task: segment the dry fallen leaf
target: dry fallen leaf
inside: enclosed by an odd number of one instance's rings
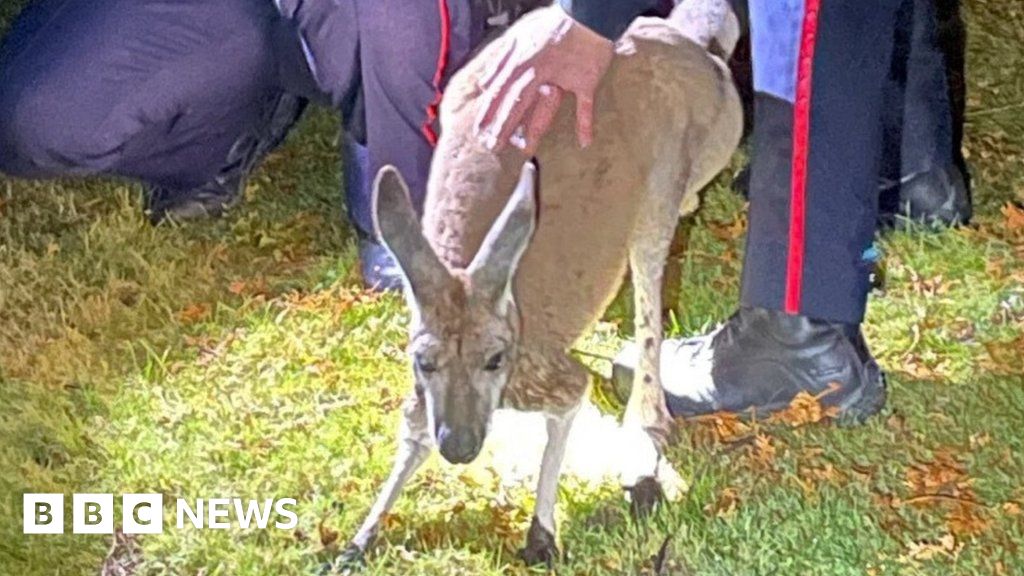
[[[267,281],[263,278],[258,278],[254,280],[236,280],[230,283],[228,287],[229,292],[237,296],[244,296],[265,295],[267,291]]]
[[[392,531],[396,530],[404,524],[404,520],[398,513],[385,513],[381,518],[381,529],[384,531]]]
[[[310,293],[296,291],[288,293],[275,300],[275,303],[286,310],[312,313],[325,312],[334,320],[339,320],[344,313],[351,309],[354,305],[371,303],[377,301],[380,296],[373,292],[366,290],[355,290],[341,285],[324,290]]]
[[[942,450],[937,452],[933,460],[928,462],[914,464],[907,470],[905,483],[911,492],[910,502],[915,498],[926,505],[929,497],[970,498],[974,497],[970,487],[973,481],[967,476],[964,465],[948,450]]]
[[[947,515],[946,524],[951,533],[959,538],[972,537],[976,537],[982,534],[989,527],[989,522],[984,515],[985,508],[975,503],[962,501]]]
[[[728,223],[713,222],[709,224],[708,228],[712,234],[719,240],[726,241],[731,241],[739,239],[745,234],[747,227],[747,216],[742,212],[739,217]]]
[[[492,502],[489,508],[490,520],[487,525],[487,531],[511,543],[518,540],[524,532],[524,528],[528,523],[525,510],[517,505],[510,503],[502,503]]]
[[[713,429],[719,442],[724,443],[733,442],[743,437],[747,436],[750,432],[750,427],[746,423],[742,422],[736,414],[717,414],[713,420]]]
[[[898,560],[902,563],[911,563],[915,561],[929,560],[937,556],[955,557],[962,548],[962,544],[958,545],[955,538],[952,534],[946,534],[937,541],[929,542],[931,541],[912,542],[908,547],[907,554]]]
[[[613,556],[606,556],[598,559],[598,564],[605,569],[614,573],[622,573],[622,564],[620,558]]]
[[[931,278],[921,278],[917,272],[912,269],[908,269],[910,274],[911,288],[915,294],[928,297],[940,296],[947,293],[950,289],[950,285],[944,282],[944,278],[941,274]]]
[[[1007,375],[1024,373],[1024,333],[1014,340],[1007,342],[985,342],[984,347],[988,356],[982,363],[983,368],[997,375]]]
[[[906,419],[903,415],[898,412],[894,411],[892,415],[886,420],[886,428],[900,434],[906,433],[908,429]]]
[[[911,353],[907,355],[902,359],[898,368],[899,371],[916,380],[937,381],[945,379],[946,375],[941,365],[933,365],[935,361],[926,361],[920,355]]]
[[[978,501],[972,487],[973,481],[968,475],[964,464],[949,450],[939,450],[932,461],[914,464],[907,470],[905,483],[912,493],[904,502],[919,508],[937,508],[945,511],[945,522],[950,533],[958,538],[969,538],[979,536],[989,527],[986,505]]]
[[[705,512],[716,517],[728,517],[735,513],[740,501],[739,493],[737,489],[733,487],[725,487],[722,491],[714,503],[705,506]]]
[[[770,470],[774,468],[774,463],[777,451],[776,447],[773,445],[770,437],[764,434],[758,434],[754,441],[754,449],[752,455],[753,462],[758,469],[766,470]]]
[[[688,424],[695,425],[694,436],[698,443],[705,442],[712,444],[731,444],[745,439],[752,434],[752,427],[747,423],[743,422],[736,413],[720,412],[687,420]]]
[[[819,467],[812,467],[803,469],[804,474],[808,477],[820,482],[832,484],[839,484],[843,477],[843,473],[838,470],[832,463],[827,463],[823,466]]]
[[[984,447],[990,444],[992,440],[991,436],[986,432],[984,433],[976,433],[970,436],[969,441],[971,449],[974,450]]]
[[[204,303],[193,303],[186,307],[178,313],[178,317],[179,321],[185,324],[193,324],[204,320],[209,316],[211,311],[209,305]]]
[[[782,423],[794,427],[820,422],[826,419],[835,418],[838,414],[838,409],[834,407],[823,407],[820,400],[838,389],[838,384],[833,384],[825,391],[816,396],[802,390],[791,402],[787,408],[773,415],[768,421]]]
[[[318,530],[319,540],[322,547],[327,548],[331,547],[332,545],[336,543],[339,537],[339,532],[325,525],[326,518],[322,518],[318,524]]]
[[[1004,225],[1008,235],[1012,238],[1024,238],[1024,208],[1021,207],[1011,202],[1008,202],[1002,207],[1001,212],[1004,217]]]

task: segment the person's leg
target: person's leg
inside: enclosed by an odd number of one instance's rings
[[[401,273],[391,264],[388,254],[373,237],[369,183],[381,167],[389,164],[398,167],[408,183],[415,205],[422,206],[430,163],[438,133],[437,112],[444,87],[451,76],[467,59],[483,36],[486,15],[473,8],[475,3],[468,0],[433,0],[411,3],[394,0],[356,1],[360,34],[361,101],[365,116],[364,138],[352,138],[346,146],[352,172],[357,171],[363,178],[348,178],[348,203],[351,216],[363,239],[360,251],[365,282],[383,288],[398,287]]]
[[[365,0],[357,2],[361,44],[362,87],[365,98],[366,140],[370,157],[370,173],[374,175],[385,165],[395,165],[406,179],[415,204],[421,208],[430,162],[438,135],[437,112],[447,80],[466,60],[484,31],[482,18],[472,10],[473,3],[468,0],[434,0],[412,3],[396,0]],[[353,216],[363,231],[372,231],[369,205],[363,202]]]
[[[274,52],[269,38],[276,15],[272,5],[262,0],[187,1],[170,3],[140,0],[87,1],[83,0],[43,0],[27,9],[3,44],[0,67],[0,169],[12,175],[36,178],[75,175],[118,175],[150,183],[167,205],[239,167],[251,167],[250,157],[281,100]],[[239,142],[248,137],[257,143]]]
[[[328,105],[340,111],[344,125],[341,140],[341,150],[343,174],[343,188],[349,217],[355,223],[358,214],[368,214],[370,209],[371,187],[373,176],[370,172],[369,155],[366,144],[365,96],[362,89],[361,48],[361,36],[358,23],[356,2],[334,3],[308,3],[295,0],[283,0],[279,5],[283,15],[295,30],[314,84],[304,90],[324,95]],[[372,229],[372,224],[364,221],[362,225],[367,232]],[[301,75],[295,83],[303,83],[307,78]]]
[[[786,407],[800,391],[812,393],[847,417],[864,418],[880,409],[885,399],[884,381],[859,332],[868,292],[876,217],[882,129],[883,88],[891,63],[896,14],[901,0],[860,0],[856,2],[754,0],[750,4],[756,98],[750,210],[740,310],[714,334],[669,345],[663,354],[664,383],[670,411],[677,416],[692,416],[718,411],[768,413]]]
[[[965,68],[966,58],[966,26],[961,14],[961,0],[936,0],[937,42],[943,57],[952,118],[952,154],[955,163],[968,180],[968,188],[970,188],[970,175],[962,149],[966,106],[966,73]]]
[[[902,215],[917,220],[946,223],[967,222],[971,216],[971,206],[965,164],[959,150],[963,117],[956,118],[952,99],[958,95],[951,90],[947,54],[955,60],[957,49],[953,42],[945,52],[940,40],[935,0],[914,0],[901,7],[895,49],[897,54],[906,54],[906,58],[894,59],[888,82],[885,110],[885,133],[880,204],[883,224],[891,225],[896,216]],[[956,7],[952,6],[955,21]]]
[[[866,256],[874,238],[877,205],[877,182],[881,159],[883,90],[892,59],[896,12],[901,0],[876,0],[853,2],[802,1],[795,10],[784,10],[779,3],[763,1],[750,3],[756,91],[749,232],[742,282],[741,304],[856,326],[863,318],[872,263]]]

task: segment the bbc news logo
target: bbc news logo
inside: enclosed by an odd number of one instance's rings
[[[299,521],[294,509],[297,501],[292,498],[255,500],[220,498],[188,500],[179,498],[175,503],[175,524],[178,530],[189,526],[198,529],[266,529],[270,527],[285,530],[295,529]],[[73,494],[72,499],[72,534],[114,534],[116,512],[113,494]],[[161,534],[164,530],[164,500],[162,494],[124,494],[121,499],[120,530],[126,534]],[[46,494],[30,493],[23,496],[23,533],[28,534],[65,534],[64,494]]]

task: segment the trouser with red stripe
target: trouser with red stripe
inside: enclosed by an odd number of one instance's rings
[[[742,303],[831,321],[857,323],[863,318],[874,259],[873,243],[878,207],[878,184],[882,166],[883,124],[887,82],[894,60],[897,14],[904,0],[751,0],[749,4],[756,94],[748,235],[741,294]]]
[[[429,165],[437,135],[437,109],[447,80],[466,60],[483,35],[486,17],[470,0],[347,0],[343,2],[303,2],[296,0],[282,0],[277,3],[288,20],[295,23],[315,86],[310,96],[322,94],[343,111],[346,125],[346,195],[349,212],[356,225],[364,232],[372,231],[370,186],[374,175],[383,165],[395,165],[404,175],[416,206],[422,205]]]

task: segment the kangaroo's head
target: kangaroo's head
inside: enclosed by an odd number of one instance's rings
[[[402,177],[393,167],[384,167],[377,178],[374,191],[374,217],[378,235],[394,255],[406,278],[405,291],[411,314],[409,354],[412,362],[417,393],[425,397],[430,427],[444,458],[453,463],[469,463],[480,453],[493,413],[498,407],[516,363],[520,333],[519,316],[512,292],[513,276],[534,231],[537,212],[536,195],[536,166],[527,162],[515,192],[493,225],[468,268],[451,270],[443,264],[425,238]]]

